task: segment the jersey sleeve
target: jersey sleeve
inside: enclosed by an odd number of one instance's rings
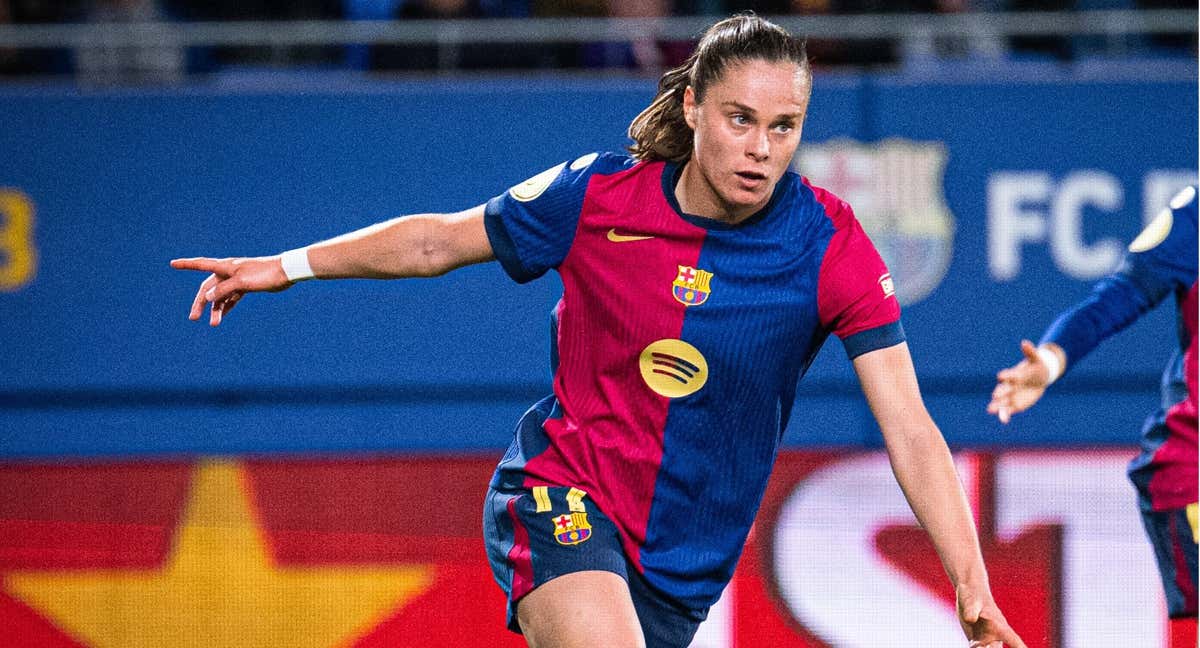
[[[838,201],[831,207],[837,213],[831,214],[837,228],[830,241],[821,265],[818,283],[818,311],[822,325],[841,339],[848,355],[852,359],[867,352],[896,345],[906,339],[900,320],[900,307],[895,296],[892,278],[879,254],[846,203]]]
[[[1068,359],[1067,370],[1073,366],[1104,340],[1127,327],[1171,294],[1191,286],[1196,280],[1198,270],[1197,233],[1197,199],[1195,187],[1189,187],[1175,197],[1131,244],[1117,271],[1097,282],[1087,298],[1060,314],[1041,337],[1040,343],[1052,342],[1062,347]]]
[[[557,267],[565,258],[572,244],[590,177],[601,164],[597,164],[598,154],[593,153],[569,162],[563,162],[536,175],[488,201],[485,212],[485,229],[496,257],[506,272],[517,282],[524,283],[541,276],[549,269]]]
[[[1172,200],[1129,246],[1129,250],[1118,272],[1128,277],[1148,296],[1157,297],[1156,303],[1166,295],[1181,288],[1188,288],[1196,281],[1198,264],[1197,215],[1197,187],[1187,187]]]

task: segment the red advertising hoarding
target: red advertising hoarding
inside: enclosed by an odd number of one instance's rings
[[[0,464],[0,646],[42,647],[193,646],[522,646],[520,638],[504,629],[503,598],[492,579],[481,541],[482,498],[496,458],[447,454],[433,457],[231,458],[168,461]],[[953,610],[953,595],[934,552],[912,517],[882,453],[841,454],[789,451],[781,455],[735,577],[693,643],[696,648],[876,646],[883,635],[890,646],[952,646],[964,644]],[[1040,451],[958,454],[956,460],[975,513],[996,599],[1031,648],[1162,646],[1164,615],[1151,553],[1140,526],[1123,466],[1132,452]]]

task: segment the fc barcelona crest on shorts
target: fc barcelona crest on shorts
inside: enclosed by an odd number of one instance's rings
[[[694,306],[702,304],[708,299],[711,291],[711,282],[713,273],[700,269],[682,265],[678,265],[678,273],[673,285],[673,295],[675,299],[686,306]]]
[[[558,543],[564,545],[573,545],[581,543],[591,537],[592,528],[587,519],[587,514],[583,512],[574,512],[574,513],[559,515],[553,519],[555,538]]]

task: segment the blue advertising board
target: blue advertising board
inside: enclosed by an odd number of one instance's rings
[[[492,263],[429,280],[309,282],[279,295],[250,295],[218,329],[185,318],[201,276],[168,269],[171,257],[271,254],[403,214],[467,209],[552,165],[591,151],[623,149],[627,124],[653,97],[651,81],[523,81],[370,82],[293,88],[88,91],[65,88],[6,89],[0,97],[0,457],[503,447],[520,412],[549,389],[548,316],[562,286],[551,276],[517,287]],[[1174,313],[1165,305],[1074,368],[1040,407],[1003,429],[983,413],[995,371],[1017,360],[1020,338],[1035,337],[1059,310],[1080,298],[1177,187],[1196,178],[1197,95],[1194,69],[1188,78],[1151,80],[1136,77],[969,80],[877,75],[818,77],[797,168],[848,200],[892,268],[905,309],[904,321],[928,404],[953,445],[1129,444],[1156,399],[1157,375],[1171,351]],[[827,344],[803,385],[786,442],[796,445],[874,445],[878,436],[839,344]]]

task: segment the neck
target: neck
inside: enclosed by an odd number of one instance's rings
[[[674,190],[676,200],[681,210],[686,213],[730,224],[736,224],[756,213],[761,206],[734,206],[726,203],[696,165],[689,159],[685,164]]]

